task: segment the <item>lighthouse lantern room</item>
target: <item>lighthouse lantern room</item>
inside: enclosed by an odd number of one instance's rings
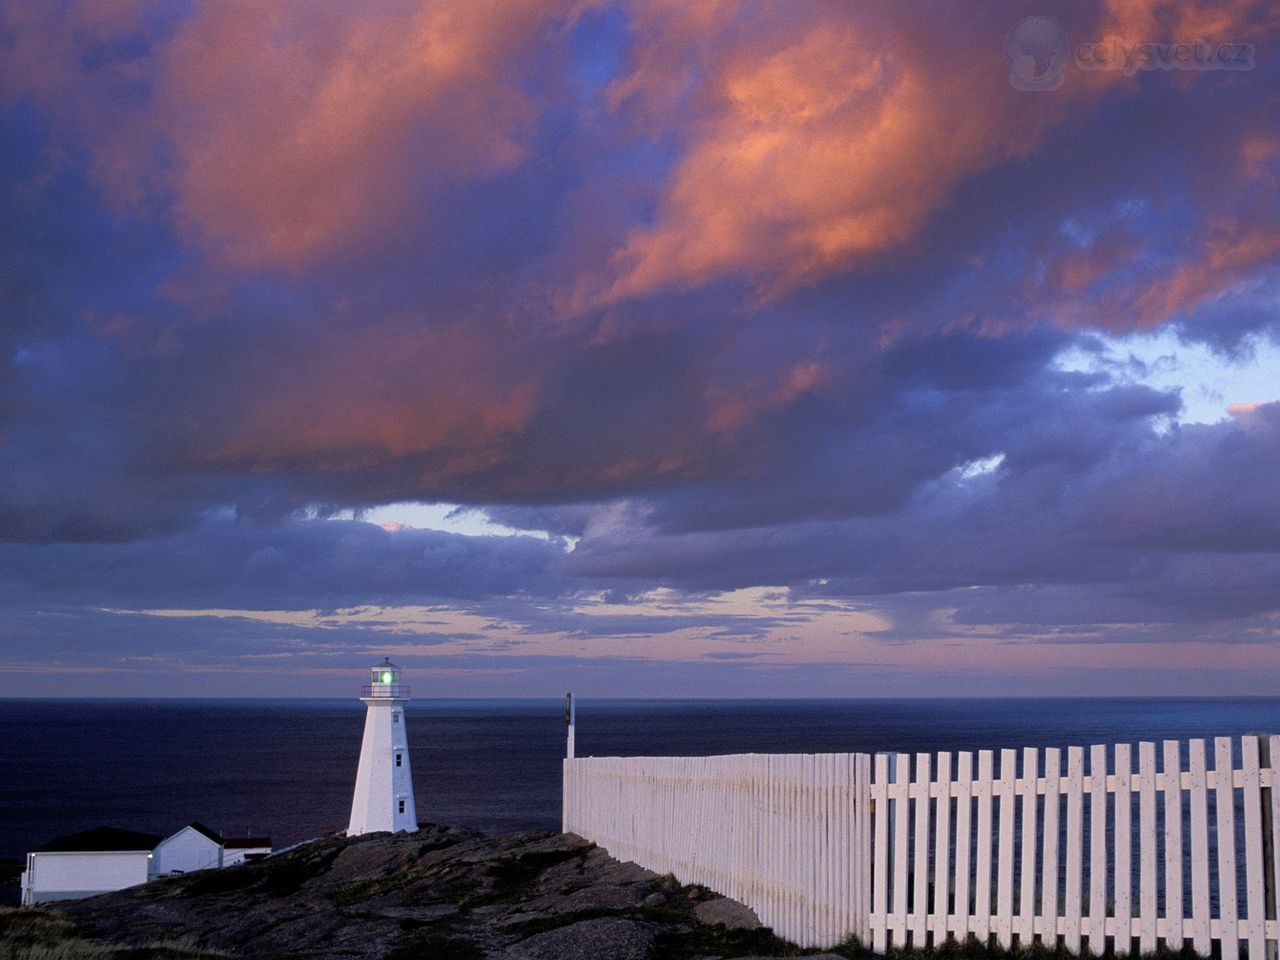
[[[416,831],[417,824],[403,706],[410,697],[409,687],[401,682],[401,668],[385,659],[371,670],[370,682],[361,688],[361,699],[367,706],[365,724],[351,813],[347,834],[354,835],[382,831]]]

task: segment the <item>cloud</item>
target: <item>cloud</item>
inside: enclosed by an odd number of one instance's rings
[[[10,603],[43,604],[72,603],[85,606],[142,609],[154,608],[327,609],[365,605],[522,596],[555,596],[566,588],[554,573],[564,551],[561,542],[529,537],[477,537],[423,530],[387,531],[373,524],[340,520],[295,521],[265,528],[227,518],[212,518],[199,525],[167,536],[125,544],[80,545],[76,544],[5,545],[0,587]]]
[[[438,603],[467,621],[458,634],[645,643],[677,660],[689,638],[759,633],[827,658],[839,642],[776,611],[581,611],[582,597],[651,598],[659,587],[690,597],[769,586],[901,617],[879,640],[950,637],[956,631],[1154,639],[1162,623],[1186,642],[1215,621],[1238,640],[1274,611],[1276,397],[1263,391],[1221,423],[1178,425],[1178,384],[1154,391],[1116,367],[1064,371],[1060,357],[1156,330],[1238,359],[1263,337],[1280,338],[1275,308],[1280,215],[1274,10],[1262,3],[1090,3],[1058,13],[1070,39],[1175,40],[1194,34],[1257,45],[1253,71],[1069,71],[1061,91],[1023,92],[1009,85],[1002,50],[1014,13],[995,6],[961,17],[940,3],[871,8],[819,1],[794,9],[748,3],[448,4],[402,0],[370,7],[66,2],[42,17],[18,3],[0,6],[0,580],[28,644],[38,610],[67,614],[67,649],[90,638],[100,610],[282,611]],[[565,538],[470,538],[314,518],[413,501],[464,505],[510,526]],[[711,644],[725,664],[761,659]],[[237,631],[203,619],[214,645]]]

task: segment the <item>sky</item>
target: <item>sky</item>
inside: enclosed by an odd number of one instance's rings
[[[390,655],[418,696],[746,697],[1264,695],[1280,690],[1280,10],[1267,0],[1086,0],[994,3],[701,0],[385,0],[356,4],[109,0],[0,0],[0,696],[354,696],[370,664]]]

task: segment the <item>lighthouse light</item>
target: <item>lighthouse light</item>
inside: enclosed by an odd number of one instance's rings
[[[391,672],[385,670],[381,675],[381,682],[385,684],[391,684],[393,676]]]

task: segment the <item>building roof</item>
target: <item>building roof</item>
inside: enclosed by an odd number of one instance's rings
[[[225,839],[219,834],[207,826],[197,821],[192,821],[187,826],[196,831],[215,843],[222,845]]]
[[[227,838],[224,842],[224,847],[228,849],[241,849],[261,847],[265,847],[270,848],[272,842],[270,837],[244,837],[242,838]]]
[[[159,836],[107,826],[102,826],[57,838],[37,848],[34,852],[100,852],[123,851],[151,851],[163,838]]]

